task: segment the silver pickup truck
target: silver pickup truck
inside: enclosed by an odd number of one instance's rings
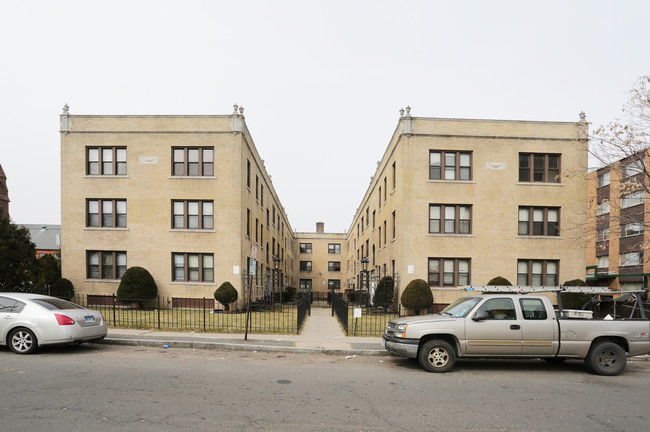
[[[383,344],[390,353],[403,357],[416,358],[424,369],[430,372],[446,372],[452,369],[458,357],[541,358],[558,361],[570,358],[583,359],[588,369],[599,375],[618,375],[625,369],[627,356],[650,354],[650,321],[645,319],[634,319],[614,320],[558,318],[552,303],[546,296],[517,295],[476,295],[458,299],[438,314],[399,318],[390,320],[383,335]]]

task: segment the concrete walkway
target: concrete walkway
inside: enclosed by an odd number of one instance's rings
[[[345,335],[336,317],[331,317],[331,308],[311,308],[311,315],[306,318],[302,331],[299,335],[253,334],[248,334],[248,339],[244,341],[244,334],[207,333],[193,332],[178,332],[109,328],[108,335],[102,343],[114,344],[179,348],[220,349],[252,351],[314,353],[336,354],[343,355],[388,355],[386,351],[381,344],[381,337],[351,337]]]

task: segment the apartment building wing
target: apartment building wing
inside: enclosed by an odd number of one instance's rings
[[[401,292],[408,282],[416,278],[426,280],[434,291],[435,302],[448,303],[458,296],[457,286],[486,283],[495,276],[502,276],[519,285],[555,285],[569,279],[585,278],[585,241],[582,233],[586,204],[586,179],[580,173],[586,173],[587,157],[584,135],[586,124],[584,118],[575,123],[559,122],[477,120],[412,117],[407,109],[402,115],[370,185],[361,202],[347,233],[347,275],[349,284],[365,290],[361,259],[367,258],[371,277],[397,276]]]
[[[645,168],[648,164],[648,151],[642,151],[589,173],[588,179],[589,189],[589,216],[587,224],[587,264],[591,271],[587,274],[590,282],[617,290],[628,290],[643,289],[646,285],[646,279],[650,272],[645,247],[648,242],[648,234],[645,228],[645,217],[647,210],[646,198],[648,181]]]
[[[345,244],[345,233],[326,233],[324,229],[324,223],[318,222],[314,233],[296,233],[296,249],[295,253],[299,262],[298,275],[297,274],[298,288],[302,291],[307,291],[323,293],[333,291],[337,293],[342,293],[347,289],[345,276],[346,272],[345,264],[343,260]]]
[[[244,273],[248,270],[252,253],[257,250],[258,274],[270,274],[274,254],[280,257],[278,268],[283,278],[290,279],[295,261],[293,254],[293,231],[247,128],[242,110],[237,107],[231,115],[161,116],[133,115],[70,115],[67,104],[61,117],[62,274],[73,282],[78,292],[90,294],[110,294],[116,292],[120,277],[129,266],[145,267],[154,277],[161,295],[172,297],[211,297],[221,282],[230,281],[242,294]]]

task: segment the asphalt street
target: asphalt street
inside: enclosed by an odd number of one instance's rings
[[[96,430],[151,431],[193,430],[244,431],[548,431],[648,431],[647,389],[650,384],[650,361],[631,362],[620,377],[602,377],[587,373],[580,361],[551,364],[541,361],[511,361],[459,360],[456,370],[446,374],[426,374],[414,361],[386,356],[352,356],[300,353],[251,352],[94,344],[75,347],[44,348],[36,355],[20,356],[0,347],[0,380],[3,390],[0,396],[0,431]]]

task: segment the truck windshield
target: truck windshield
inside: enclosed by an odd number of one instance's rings
[[[458,299],[453,302],[439,313],[442,315],[448,315],[456,317],[465,317],[480,300],[480,298],[476,297],[467,297]]]

